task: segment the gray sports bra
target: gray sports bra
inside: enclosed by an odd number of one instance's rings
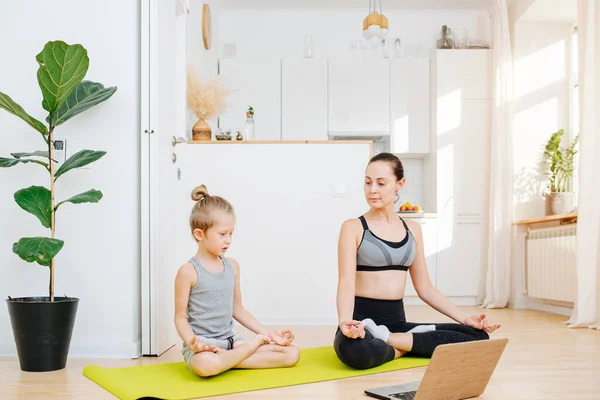
[[[414,238],[405,221],[400,218],[406,230],[406,237],[400,242],[392,242],[384,240],[378,237],[369,230],[366,220],[363,215],[359,217],[364,230],[362,239],[357,251],[357,271],[403,270],[407,271],[415,257],[415,243]]]

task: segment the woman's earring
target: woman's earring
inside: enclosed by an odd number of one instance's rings
[[[400,193],[396,192],[396,198],[395,202],[398,202],[399,200],[399,194]]]

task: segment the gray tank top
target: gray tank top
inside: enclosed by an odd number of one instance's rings
[[[191,289],[188,304],[188,320],[195,334],[208,338],[225,339],[233,335],[233,305],[235,273],[228,260],[222,256],[224,271],[217,273],[210,272],[202,266],[198,259],[194,257],[189,260],[194,267],[198,277],[197,282]]]
[[[412,234],[404,220],[400,218],[406,230],[406,237],[400,242],[393,242],[387,241],[378,237],[370,231],[364,216],[359,217],[364,230],[362,239],[357,251],[357,271],[403,270],[406,272],[414,260],[415,256],[415,242]]]

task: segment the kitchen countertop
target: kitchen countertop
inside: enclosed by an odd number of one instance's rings
[[[395,213],[403,218],[437,218],[437,213],[425,213],[421,212],[415,213],[407,213],[397,212]]]

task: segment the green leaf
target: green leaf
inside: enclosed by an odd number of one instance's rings
[[[34,163],[42,165],[48,168],[48,164],[41,161],[29,159],[22,159],[16,158],[12,159],[8,158],[1,158],[0,156],[0,168],[6,168],[14,166],[20,163]]]
[[[36,152],[28,153],[11,153],[12,156],[18,159],[20,159],[24,157],[42,157],[48,159],[49,157],[49,152],[47,151],[34,151]],[[42,163],[47,166],[48,164],[46,163]],[[52,161],[56,162],[58,161],[54,160]],[[32,160],[32,162],[36,162],[34,161]]]
[[[47,151],[34,151],[36,152],[28,153],[11,153],[12,156],[16,158],[28,157],[33,156],[49,158],[49,152]]]
[[[111,97],[116,92],[117,88],[113,87],[106,88],[100,83],[89,81],[82,81],[70,95],[62,106],[53,114],[53,124],[57,126],[65,122],[71,118],[104,101]],[[50,116],[46,119],[49,123]]]
[[[2,108],[14,115],[19,117],[28,124],[42,134],[46,134],[47,130],[46,126],[40,121],[32,117],[19,105],[15,102],[7,95],[1,92],[0,93],[0,108]]]
[[[21,238],[18,242],[13,244],[12,251],[22,259],[28,262],[36,262],[41,265],[46,266],[50,266],[52,260],[60,251],[64,245],[64,241],[56,239],[43,237],[35,237],[31,238]]]
[[[104,151],[82,150],[72,156],[63,163],[55,173],[55,179],[62,175],[68,171],[75,168],[79,168],[89,164],[97,160],[107,153]]]
[[[51,192],[47,188],[39,186],[31,186],[31,187],[17,191],[14,195],[14,199],[19,206],[26,211],[36,216],[40,221],[44,227],[49,228],[51,227]]]
[[[55,208],[57,209],[62,204],[68,202],[75,204],[90,203],[98,203],[103,196],[102,192],[94,189],[92,189],[86,192],[81,193],[70,198],[57,204]]]
[[[36,57],[39,67],[37,74],[38,80],[43,96],[43,108],[48,112],[53,113],[61,107],[71,93],[86,75],[89,65],[89,60],[86,49],[82,46],[78,44],[74,45],[69,45],[62,41],[52,41],[45,44],[44,48]]]

